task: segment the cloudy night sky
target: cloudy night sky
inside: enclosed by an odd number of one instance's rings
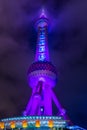
[[[37,36],[34,26],[35,19],[39,16],[40,12],[43,7],[46,9],[47,15],[50,21],[50,30],[48,35],[49,45],[51,60],[55,65],[57,69],[58,73],[58,82],[54,90],[58,98],[62,105],[67,111],[70,118],[74,123],[87,129],[87,0],[36,0],[38,1],[32,0],[0,0],[0,118],[3,118],[15,116],[20,116],[25,108],[27,104],[31,94],[31,88],[29,88],[27,81],[27,71],[30,65],[34,60],[35,48],[36,44]]]

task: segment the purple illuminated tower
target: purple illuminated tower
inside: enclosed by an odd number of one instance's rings
[[[37,45],[35,57],[35,62],[29,67],[28,74],[28,82],[30,87],[31,85],[32,89],[32,94],[25,111],[24,114],[27,115],[51,115],[53,114],[52,107],[52,103],[53,101],[58,109],[58,115],[64,117],[65,120],[66,118],[66,113],[65,109],[63,109],[59,101],[54,93],[52,89],[55,87],[57,79],[57,74],[56,69],[52,63],[51,63],[49,55],[48,42],[47,36],[48,32],[48,28],[49,22],[43,10],[41,15],[39,19],[37,20],[36,25],[37,33],[38,31]]]
[[[24,112],[23,111],[23,116],[3,119],[0,120],[0,129],[5,130],[11,129],[12,130],[16,128],[16,129],[20,130],[21,128],[25,130],[26,127],[27,129],[28,130],[37,130],[37,128],[39,128],[38,130],[61,130],[65,129],[68,130],[86,130],[77,126],[70,125],[70,122],[67,117],[65,109],[63,108],[62,107],[59,101],[53,91],[54,86],[55,87],[57,80],[57,74],[56,70],[54,66],[50,61],[48,46],[48,42],[47,38],[48,28],[49,22],[43,10],[39,19],[37,20],[36,25],[36,29],[38,33],[37,44],[35,59],[35,62],[29,67],[28,74],[28,81],[29,85],[32,89],[32,94],[27,106]],[[53,116],[52,106],[52,102],[54,102],[58,110],[57,116]]]

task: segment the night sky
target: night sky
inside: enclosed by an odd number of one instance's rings
[[[44,7],[47,13],[47,15],[50,21],[49,34],[49,48],[50,52],[51,60],[55,65],[57,69],[58,73],[58,82],[54,90],[63,107],[66,109],[69,116],[73,123],[83,127],[87,129],[87,0],[8,0],[0,0],[0,118],[10,117],[15,116],[20,116],[25,108],[27,104],[31,94],[31,88],[29,88],[27,81],[27,71],[30,65],[34,60],[35,49],[36,43],[36,32],[34,26],[35,19],[39,16],[41,9]]]

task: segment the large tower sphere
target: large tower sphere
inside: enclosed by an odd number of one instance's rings
[[[28,82],[31,87],[33,87],[37,85],[38,83],[38,81],[42,80],[47,84],[52,87],[54,87],[56,83],[57,79],[57,73],[55,68],[51,62],[45,61],[47,62],[43,62],[37,61],[39,62],[35,62],[29,67],[28,74]]]

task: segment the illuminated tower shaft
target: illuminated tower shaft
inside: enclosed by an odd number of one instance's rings
[[[58,115],[63,116],[65,118],[66,118],[66,114],[64,109],[63,109],[61,105],[57,99],[56,96],[52,90],[53,87],[55,87],[57,79],[57,74],[56,70],[54,66],[50,61],[49,57],[48,44],[47,36],[48,28],[48,20],[45,16],[44,12],[43,11],[41,17],[37,20],[36,24],[36,28],[38,32],[37,48],[36,49],[35,62],[29,67],[28,74],[28,82],[30,87],[31,85],[32,89],[32,95],[24,113],[26,115],[52,115],[52,102],[54,102],[58,109]]]
[[[47,34],[48,30],[47,25],[48,27],[47,23],[44,22],[48,22],[47,21],[45,18],[46,21],[43,21],[43,19],[40,19],[42,20],[37,22],[43,22],[45,23],[41,25],[43,26],[41,28],[40,24],[36,23],[38,24],[38,29],[37,27],[38,32],[38,36],[37,45],[36,52],[35,61],[49,61],[49,57],[48,46]]]

